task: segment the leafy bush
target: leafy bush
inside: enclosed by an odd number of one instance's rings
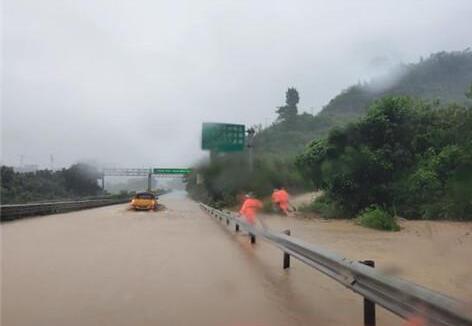
[[[318,213],[321,217],[330,219],[331,218],[336,218],[345,217],[346,215],[345,211],[338,205],[333,201],[329,199],[326,195],[323,195],[313,201],[309,204],[302,205],[298,210],[301,212],[310,213]]]
[[[399,225],[395,222],[394,217],[380,207],[373,205],[363,211],[361,215],[359,216],[358,220],[361,225],[366,227],[375,229],[379,230],[392,231],[399,231],[400,229]]]

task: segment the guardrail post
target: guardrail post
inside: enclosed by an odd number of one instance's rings
[[[290,266],[290,255],[288,253],[284,252],[283,257],[283,269],[288,269]],[[291,235],[291,231],[290,230],[286,230],[282,232],[289,236]]]
[[[376,318],[375,303],[365,298],[364,299],[364,326],[375,326],[376,324]],[[359,262],[363,264],[373,268],[375,267],[375,262],[372,260],[365,260]]]

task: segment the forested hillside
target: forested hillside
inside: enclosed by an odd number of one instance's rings
[[[335,97],[315,116],[306,113],[298,115],[287,121],[283,117],[274,122],[272,126],[261,131],[256,137],[256,149],[261,154],[271,154],[287,156],[291,156],[301,152],[306,144],[315,137],[324,136],[333,126],[342,126],[365,115],[369,106],[376,100],[386,95],[409,96],[439,102],[443,104],[453,102],[464,104],[468,101],[465,94],[472,80],[472,51],[467,50],[455,52],[441,52],[433,54],[428,58],[416,63],[400,66],[387,84],[385,80],[372,80],[371,82],[352,86],[348,88]]]

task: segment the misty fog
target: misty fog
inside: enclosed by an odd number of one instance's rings
[[[48,168],[53,154],[55,167],[66,166],[79,160],[93,161],[101,165],[136,168],[153,166],[186,167],[208,154],[200,150],[200,130],[202,121],[210,121],[268,125],[275,119],[275,108],[283,103],[286,88],[293,85],[300,91],[300,110],[315,114],[337,93],[351,84],[384,75],[399,64],[414,61],[433,52],[465,49],[472,29],[472,4],[469,0],[455,1],[245,1],[116,1],[110,0],[68,1],[4,0],[2,14],[2,164],[18,165],[22,155],[25,164],[36,164]]]

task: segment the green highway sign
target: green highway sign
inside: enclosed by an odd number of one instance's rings
[[[201,147],[205,150],[212,150],[220,152],[231,152],[244,150],[245,144],[245,126],[238,124],[214,123],[209,123],[205,122],[202,126],[202,142]]]
[[[180,168],[153,168],[152,170],[152,174],[156,174],[179,175],[185,175],[190,174],[192,173],[192,169]]]

